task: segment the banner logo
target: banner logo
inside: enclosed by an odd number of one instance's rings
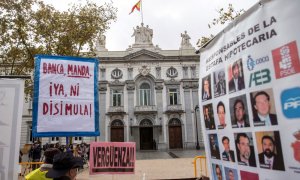
[[[252,83],[253,81],[255,86],[256,86],[264,84],[271,82],[270,70],[268,69],[262,69],[264,70],[257,71],[253,73],[250,74],[249,87],[252,87]]]
[[[288,89],[282,92],[281,97],[282,110],[285,117],[290,118],[299,118],[300,116],[300,87],[295,88],[289,89]]]
[[[274,64],[276,79],[278,79],[292,75],[300,72],[300,67],[299,58],[296,41],[291,42],[283,46],[276,49],[272,50],[272,53]]]
[[[294,154],[294,159],[300,163],[300,131],[298,131],[293,134],[296,139],[296,141],[291,144]]]
[[[267,56],[262,57],[255,60],[253,60],[253,59],[249,54],[247,61],[247,67],[249,71],[252,71],[256,65],[267,62],[269,61],[269,57]]]

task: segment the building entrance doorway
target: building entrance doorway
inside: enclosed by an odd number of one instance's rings
[[[147,119],[143,120],[142,120],[140,124],[140,149],[143,150],[150,150],[154,149],[153,142],[153,125],[151,121]]]
[[[111,124],[111,142],[124,142],[124,125],[122,121],[120,120],[114,120]]]
[[[169,122],[169,148],[172,149],[176,149],[183,148],[182,137],[182,128],[181,123],[179,119],[171,119]]]

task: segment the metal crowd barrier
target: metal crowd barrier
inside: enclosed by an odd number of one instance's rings
[[[33,166],[36,166],[36,168],[39,168],[41,164],[44,164],[44,162],[22,162],[18,164],[21,166],[21,172],[20,176],[24,176],[24,177],[28,174],[33,170]]]
[[[206,160],[206,156],[196,156],[194,159],[193,163],[194,165],[194,172],[195,178],[201,177],[206,176],[204,177],[208,177],[207,166]],[[198,169],[197,166],[197,162],[199,162],[198,164],[200,165]],[[200,176],[197,175],[197,172],[200,172]]]

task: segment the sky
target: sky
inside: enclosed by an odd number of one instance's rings
[[[218,17],[217,9],[227,7],[230,2],[236,10],[242,9],[247,10],[256,3],[259,1],[257,0],[142,0],[143,21],[145,26],[148,25],[153,31],[153,44],[158,46],[163,50],[175,50],[179,49],[181,40],[181,34],[186,30],[191,38],[191,44],[196,47],[197,40],[203,36],[207,37],[211,34],[215,35],[227,26],[223,25],[220,25],[209,28],[208,25],[213,19]],[[106,2],[111,3],[118,9],[116,22],[112,22],[109,29],[105,32],[106,38],[106,48],[110,51],[123,51],[127,49],[129,45],[134,44],[134,37],[130,37],[133,33],[133,28],[141,24],[142,20],[141,16],[141,12],[135,10],[132,14],[129,15],[131,9],[139,0],[89,0],[101,5]],[[48,4],[52,4],[57,10],[67,10],[71,3],[84,3],[84,0],[43,0]]]

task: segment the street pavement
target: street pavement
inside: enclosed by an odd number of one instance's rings
[[[205,155],[204,150],[173,150],[169,151],[137,151],[136,155],[135,172],[134,174],[118,174],[110,175],[112,174],[98,175],[90,175],[87,166],[77,175],[77,180],[94,180],[98,179],[105,180],[116,180],[120,179],[125,180],[137,180],[160,179],[173,179],[194,178],[194,166],[193,162],[195,156]]]

